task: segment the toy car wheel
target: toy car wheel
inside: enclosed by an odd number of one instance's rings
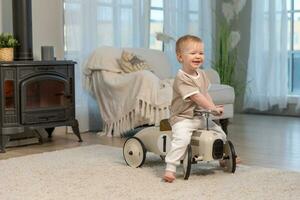
[[[184,158],[183,163],[183,167],[184,179],[187,180],[189,178],[191,170],[192,153],[191,145],[188,145],[187,148]]]
[[[224,151],[225,155],[224,154],[223,160],[225,160],[225,171],[229,172],[230,173],[234,173],[236,169],[236,156],[237,158],[233,144],[229,140],[225,143],[224,147]]]
[[[136,137],[129,137],[125,142],[123,148],[123,156],[126,163],[128,165],[135,168],[140,167],[143,165],[146,157],[146,150],[144,145],[140,139]]]

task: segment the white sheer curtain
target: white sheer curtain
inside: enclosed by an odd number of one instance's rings
[[[186,34],[192,34],[201,37],[204,42],[205,46],[205,53],[206,59],[204,67],[209,67],[212,59],[212,43],[213,33],[212,28],[214,5],[214,1],[208,0],[164,0],[164,33],[168,34],[176,39]],[[180,67],[180,66],[176,59],[175,48],[175,42],[171,42],[164,45],[164,52],[168,55],[171,60],[172,66],[172,74],[175,75]]]
[[[251,29],[250,52],[248,63],[247,78],[247,84],[244,102],[244,109],[253,108],[262,111],[270,109],[272,106],[277,105],[281,109],[287,107],[288,83],[288,60],[287,37],[287,17],[286,0],[278,0],[274,1],[266,0],[253,0],[252,3]]]
[[[0,14],[0,31],[2,34],[3,24],[2,14]],[[1,13],[3,12],[2,9],[2,1],[0,1],[0,9]]]
[[[78,120],[81,131],[85,131],[90,130],[97,126],[102,121],[99,119],[94,119],[98,112],[98,107],[95,101],[87,94],[83,88],[83,74],[82,72],[85,60],[95,48],[104,45],[108,45],[120,47],[148,47],[149,0],[64,0],[65,40],[65,55],[66,59],[77,61],[76,76],[76,116]]]

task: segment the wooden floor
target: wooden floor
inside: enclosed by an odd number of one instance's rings
[[[300,171],[300,119],[295,117],[286,117],[259,115],[236,114],[229,126],[229,138],[233,143],[238,154],[241,158],[244,164],[292,170],[296,171]],[[42,144],[36,144],[24,146],[6,148],[6,153],[0,154],[0,159],[5,159],[33,154],[81,146],[97,144],[109,145],[119,147],[123,147],[124,139],[100,136],[94,133],[83,133],[82,136],[84,142],[78,144],[76,135],[65,133],[65,128],[61,127],[56,129],[51,140],[47,140]]]

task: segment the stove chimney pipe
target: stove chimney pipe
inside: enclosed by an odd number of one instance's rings
[[[13,29],[14,37],[18,40],[20,44],[19,46],[15,48],[14,56],[14,60],[33,60],[32,41],[32,11],[31,0],[13,0],[12,2],[13,14]]]

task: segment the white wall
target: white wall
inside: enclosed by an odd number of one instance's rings
[[[54,46],[55,50],[55,55],[58,60],[64,58],[64,48],[63,31],[63,0],[32,0],[32,22],[33,50],[34,60],[40,60],[41,56],[41,46]],[[0,32],[13,32],[12,21],[12,0],[0,0]]]
[[[12,5],[11,0],[0,0],[0,31],[2,32],[11,33],[13,32],[12,21]]]
[[[2,0],[0,2],[0,34],[2,31],[2,25],[3,27],[2,22],[2,12],[3,14],[2,9]]]
[[[64,36],[63,29],[63,0],[32,0],[32,11],[33,43],[33,53],[35,59],[40,60],[41,56],[41,46],[54,46],[55,51],[55,55],[58,60],[64,58],[64,45],[63,34]]]

